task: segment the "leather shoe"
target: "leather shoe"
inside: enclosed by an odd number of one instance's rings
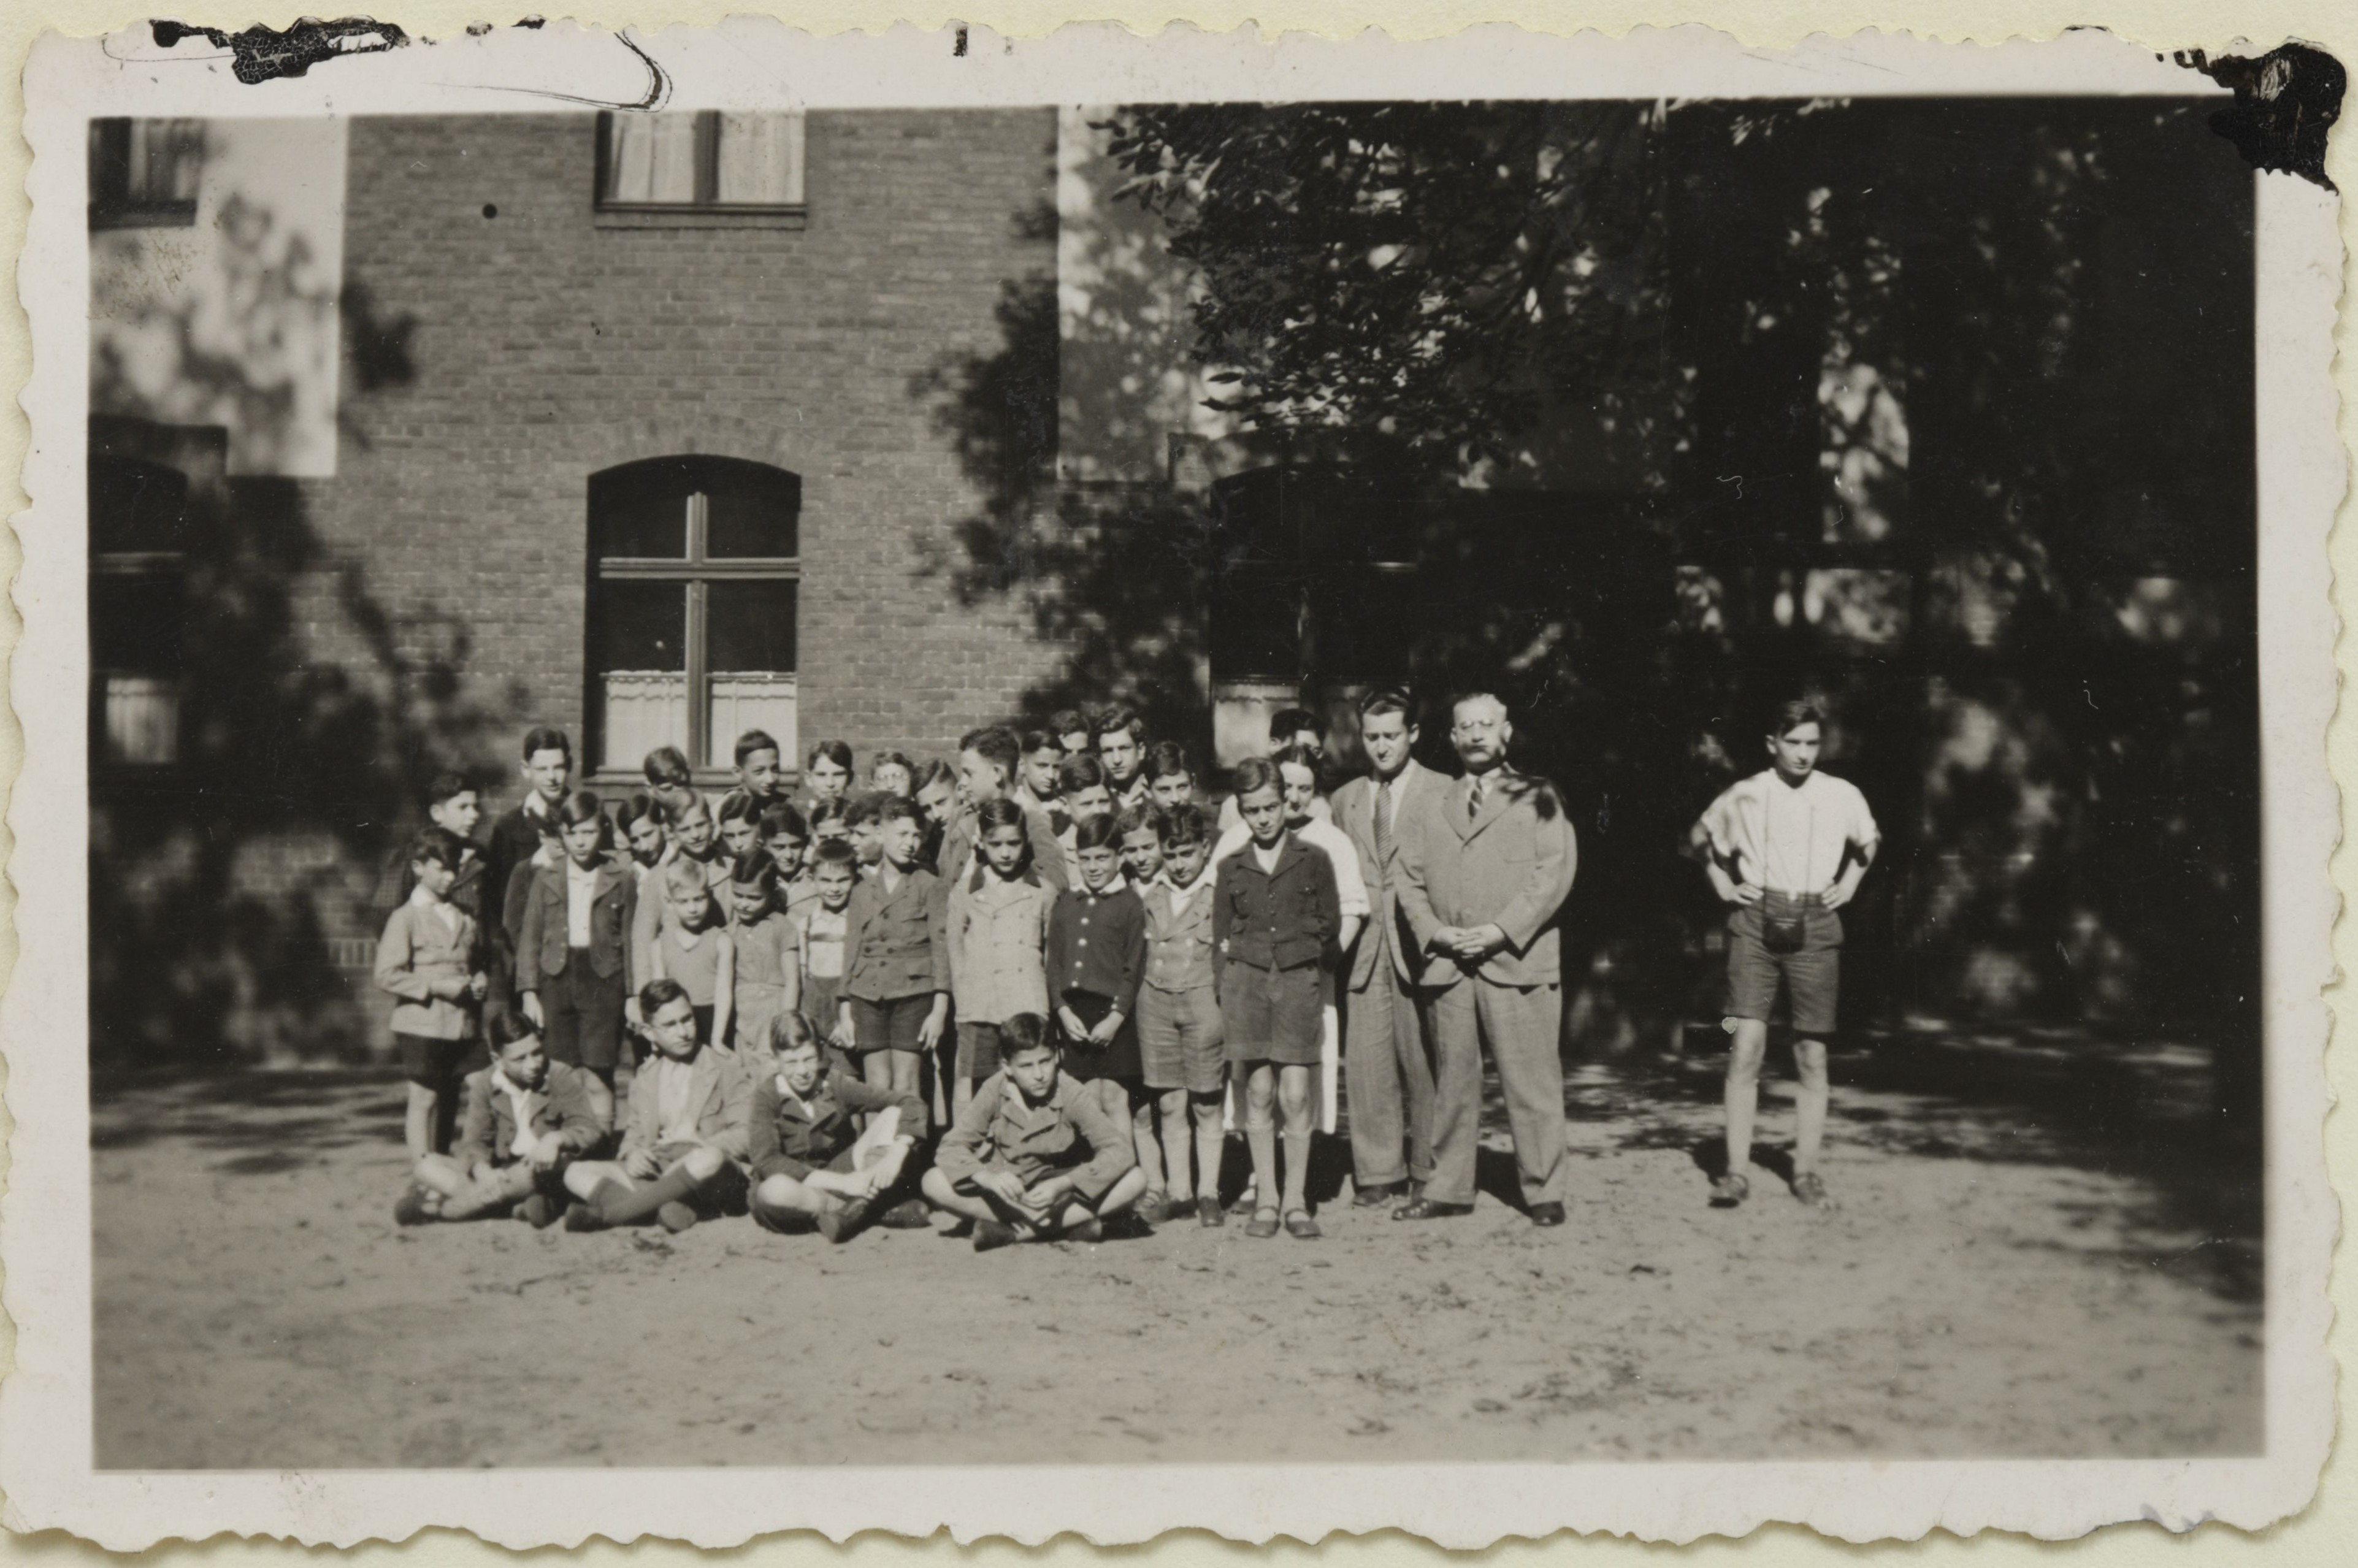
[[[1559,1227],[1565,1223],[1566,1215],[1563,1204],[1555,1202],[1544,1202],[1531,1206],[1529,1215],[1533,1225],[1541,1227]]]
[[[1473,1205],[1444,1202],[1420,1196],[1394,1211],[1392,1217],[1395,1221],[1429,1219],[1465,1217],[1473,1213]]]
[[[1352,1204],[1356,1207],[1376,1207],[1390,1202],[1402,1195],[1403,1184],[1375,1184],[1357,1189]]]

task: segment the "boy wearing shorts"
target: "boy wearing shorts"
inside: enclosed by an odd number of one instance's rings
[[[1103,1235],[1101,1221],[1134,1204],[1146,1187],[1145,1173],[1139,1171],[1129,1129],[1110,1108],[1097,1087],[1060,1072],[1058,1044],[1042,1018],[1025,1013],[1008,1020],[1001,1043],[1005,1067],[985,1082],[945,1137],[921,1186],[927,1200],[945,1212],[974,1224],[973,1247],[979,1252],[1026,1239],[1097,1240]]]
[[[946,889],[939,878],[918,863],[924,835],[914,803],[890,796],[878,806],[880,860],[875,876],[861,881],[852,889],[846,910],[842,1026],[869,1085],[905,1094],[918,1091],[921,1062],[938,1044],[946,1026],[952,985],[946,946]]]
[[[742,1054],[747,1071],[760,1074],[754,1084],[750,1132],[752,1211],[757,1225],[784,1235],[817,1229],[833,1244],[846,1242],[863,1226],[875,1204],[900,1187],[908,1156],[925,1129],[925,1110],[919,1098],[871,1087],[855,1077],[827,1069],[821,1043],[804,1018],[783,1011],[771,1020],[763,1041],[751,1043]],[[913,1198],[884,1214],[884,1224],[897,1227],[922,1227],[927,1224],[925,1205]],[[771,1056],[765,1073],[755,1054],[765,1046]],[[854,1128],[853,1118],[867,1115],[865,1130]]]
[[[1140,892],[1145,912],[1146,967],[1138,1001],[1138,1027],[1146,1087],[1160,1099],[1169,1206],[1174,1213],[1194,1207],[1201,1226],[1217,1227],[1225,1223],[1217,1192],[1223,1146],[1222,1111],[1227,1069],[1221,1018],[1213,971],[1211,823],[1202,807],[1182,803],[1159,816],[1163,871]],[[1195,1158],[1191,1173],[1189,1122]]]
[[[1795,700],[1781,707],[1765,741],[1771,766],[1724,791],[1696,823],[1692,836],[1714,891],[1728,906],[1729,1023],[1734,1038],[1725,1092],[1728,1169],[1713,1183],[1713,1205],[1731,1208],[1747,1198],[1759,1074],[1767,1045],[1768,1017],[1781,985],[1789,996],[1799,1085],[1792,1187],[1796,1198],[1815,1207],[1830,1205],[1818,1164],[1830,1097],[1826,1042],[1835,1027],[1843,926],[1837,912],[1853,899],[1876,854],[1880,836],[1864,796],[1855,785],[1817,770],[1824,724],[1818,708]]]
[[[390,1021],[408,1083],[405,1138],[413,1162],[438,1152],[441,1109],[472,1046],[489,982],[480,959],[477,923],[450,899],[465,858],[463,841],[444,827],[431,827],[418,833],[406,856],[412,892],[386,920],[373,970],[375,986],[396,998]]]

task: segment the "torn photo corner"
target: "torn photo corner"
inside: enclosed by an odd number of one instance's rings
[[[1252,1541],[1396,1527],[1455,1549],[1573,1528],[1682,1541],[1788,1519],[1844,1539],[2282,1520],[2312,1498],[2333,1427],[2323,1061],[2338,804],[2322,746],[2334,696],[2326,536],[2345,482],[2330,368],[2342,251],[2321,153],[2344,71],[2305,46],[2170,58],[2091,31],[1985,48],[1872,35],[1760,50],[1704,29],[1345,42],[1077,27],[1022,42],[968,27],[823,38],[743,20],[625,36],[538,23],[428,39],[373,24],[42,40],[26,75],[33,218],[19,277],[34,340],[13,701],[27,745],[11,821],[22,949],[0,1016],[15,1127],[0,1243],[17,1360],[0,1394],[5,1521],[127,1549],[229,1531],[341,1544],[448,1525],[514,1548],[655,1535],[720,1548],[784,1529],[1132,1542],[1183,1527]]]

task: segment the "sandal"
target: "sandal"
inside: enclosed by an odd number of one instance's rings
[[[1280,1211],[1273,1206],[1254,1208],[1251,1221],[1246,1228],[1246,1236],[1258,1239],[1273,1238],[1280,1229],[1279,1218]]]
[[[1306,1209],[1294,1209],[1284,1217],[1284,1227],[1293,1238],[1304,1240],[1320,1238],[1322,1233],[1314,1219]]]

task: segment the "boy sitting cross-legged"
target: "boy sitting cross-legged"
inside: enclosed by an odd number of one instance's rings
[[[1109,1109],[1098,1086],[1081,1082],[1060,1071],[1057,1043],[1038,1016],[1022,1013],[1002,1024],[1002,1070],[985,1081],[943,1140],[921,1186],[926,1198],[940,1209],[975,1223],[974,1249],[984,1251],[1022,1239],[1098,1239],[1103,1218],[1130,1208],[1146,1189],[1128,1124]]]
[[[431,1220],[458,1221],[511,1214],[541,1228],[557,1219],[568,1199],[562,1181],[568,1166],[595,1147],[608,1132],[587,1070],[549,1061],[536,1027],[519,1012],[498,1014],[491,1027],[494,1064],[468,1076],[460,1133],[452,1153],[426,1155],[416,1166],[416,1184],[395,1212],[405,1226]]]
[[[765,1033],[774,1069],[754,1084],[750,1137],[753,1218],[765,1228],[789,1234],[816,1228],[832,1243],[847,1242],[863,1224],[875,1204],[899,1185],[909,1152],[925,1128],[925,1108],[917,1095],[873,1087],[855,1076],[827,1069],[818,1034],[798,1012],[781,1011],[771,1020]],[[890,1208],[882,1222],[895,1228],[922,1228],[927,1224],[925,1206],[914,1199]],[[852,1118],[869,1112],[867,1130],[854,1134]]]
[[[698,1035],[696,1011],[679,982],[656,979],[638,995],[644,1029],[656,1054],[640,1066],[633,1080],[622,1142],[616,1161],[577,1162],[565,1175],[566,1187],[583,1201],[566,1216],[568,1230],[596,1230],[654,1217],[676,1233],[731,1207],[743,1195],[740,1162],[748,1155],[751,1086],[734,1055],[709,1047]]]

